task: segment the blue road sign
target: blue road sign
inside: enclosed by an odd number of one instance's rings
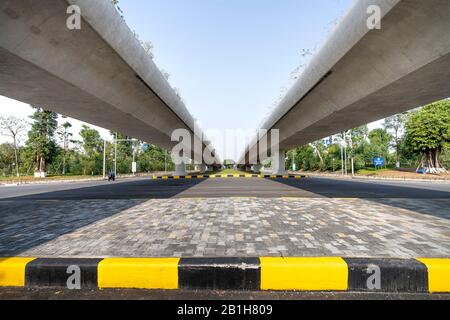
[[[373,164],[375,168],[378,167],[384,167],[385,165],[385,159],[382,157],[376,157],[374,158],[373,159]]]

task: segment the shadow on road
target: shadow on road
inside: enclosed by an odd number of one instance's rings
[[[53,240],[63,235],[72,233],[76,230],[90,225],[134,207],[150,199],[163,199],[170,198],[198,184],[202,180],[168,181],[136,180],[113,184],[87,187],[8,198],[0,200],[0,256],[14,256],[23,254],[28,250]]]
[[[328,198],[357,198],[375,202],[382,204],[409,210],[416,212],[441,218],[450,219],[450,208],[442,210],[446,205],[439,205],[440,201],[447,202],[450,198],[450,191],[440,190],[434,190],[423,188],[409,186],[398,186],[387,183],[378,183],[341,180],[321,178],[314,178],[306,180],[294,180],[278,179],[277,182]],[[433,206],[431,202],[437,202],[437,207]],[[404,200],[409,198],[410,201]]]
[[[204,180],[197,179],[189,180],[161,180],[141,179],[139,180],[132,180],[123,182],[68,189],[64,190],[37,193],[28,195],[5,198],[0,200],[6,200],[10,201],[14,200],[84,200],[119,199],[166,199],[171,198],[199,184]]]

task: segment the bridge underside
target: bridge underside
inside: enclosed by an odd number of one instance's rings
[[[366,24],[366,8],[375,1],[361,0],[357,3],[311,62],[300,78],[263,126],[264,129],[280,129],[280,150],[288,150],[361,125],[365,124],[430,103],[450,96],[450,2],[441,0],[420,1],[414,0],[392,1],[376,1],[385,10],[380,30],[368,30]],[[249,150],[254,152],[258,146],[256,138],[250,145]],[[248,151],[242,158],[248,163]]]
[[[23,0],[25,1],[1,1],[0,6],[0,94],[36,106],[44,107],[55,112],[134,137],[168,149],[176,145],[171,140],[171,134],[176,129],[185,129],[194,133],[194,120],[181,100],[177,95],[109,1]],[[69,30],[66,25],[68,6],[74,3],[80,7],[82,16],[81,30]],[[200,141],[201,133],[191,138]],[[202,151],[208,147],[207,143],[203,143]]]

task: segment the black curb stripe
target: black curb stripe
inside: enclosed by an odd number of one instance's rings
[[[180,289],[198,289],[221,290],[242,290],[246,291],[255,290],[260,290],[260,258],[182,258],[179,263],[178,272]]]
[[[428,280],[428,270],[425,264],[414,259],[343,258],[348,265],[348,291],[361,292],[401,292],[428,293],[429,289]],[[261,267],[259,258],[181,258],[178,267],[179,289],[234,290],[253,291],[260,290],[261,278]],[[25,270],[25,287],[60,287],[67,288],[67,281],[72,274],[67,273],[69,266],[79,266],[81,273],[81,289],[93,289],[98,288],[97,280],[98,274],[98,263],[104,259],[62,258],[39,258],[27,263]],[[367,281],[373,278],[375,268],[380,270],[380,288],[368,288],[368,282],[376,285],[376,281]],[[372,271],[368,273],[370,267]]]
[[[349,276],[348,291],[370,291],[393,292],[428,292],[428,272],[426,266],[422,263],[414,259],[386,259],[352,258],[344,258],[348,266]],[[375,284],[374,273],[378,266],[380,273],[380,278],[381,289],[373,288],[369,288],[367,283]]]
[[[70,266],[78,266],[81,272],[80,283],[82,289],[98,288],[98,263],[104,259],[93,259],[71,258],[67,259],[61,258],[39,258],[27,264],[25,272],[25,287],[62,287],[67,288],[67,281],[74,273],[67,273]]]

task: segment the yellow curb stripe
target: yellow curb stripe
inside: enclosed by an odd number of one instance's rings
[[[264,257],[260,258],[261,264],[261,290],[288,290],[311,291],[344,291],[348,289],[348,267],[345,261],[341,258],[336,257],[312,258],[289,258]]]
[[[0,286],[11,287],[25,287],[25,275],[26,265],[37,258],[8,257],[4,258],[0,258]]]
[[[99,288],[129,288],[152,289],[178,289],[178,268],[179,258],[107,258],[100,262],[98,268],[98,284]]]
[[[450,259],[435,259],[429,258],[431,259],[416,259],[426,265],[428,272],[428,277],[429,293],[450,293]]]

